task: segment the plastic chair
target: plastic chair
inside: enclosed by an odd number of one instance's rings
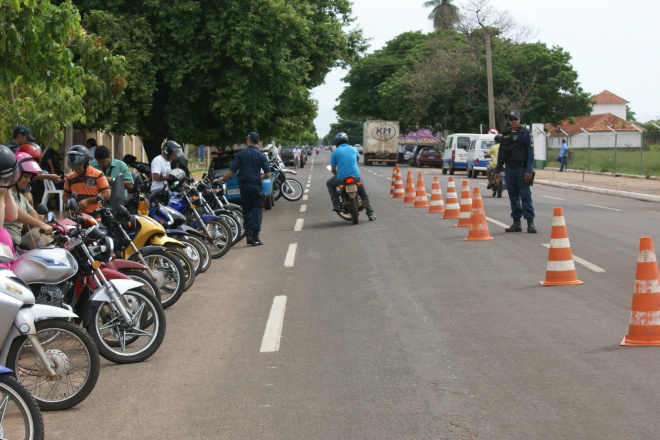
[[[63,190],[59,190],[55,188],[55,184],[51,180],[45,179],[43,182],[45,188],[41,203],[47,205],[50,195],[53,194],[59,196],[59,210],[63,210]]]

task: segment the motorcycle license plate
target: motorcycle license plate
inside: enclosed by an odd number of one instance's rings
[[[240,189],[228,189],[227,191],[227,195],[236,195],[240,194]]]
[[[357,192],[357,186],[355,185],[350,185],[346,186],[346,192],[348,193],[352,193]]]

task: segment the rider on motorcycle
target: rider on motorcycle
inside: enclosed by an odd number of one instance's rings
[[[492,158],[491,163],[487,166],[486,175],[489,183],[488,184],[487,189],[491,189],[491,188],[494,183],[492,177],[493,171],[497,163],[499,149],[502,136],[501,134],[497,134],[494,138],[495,143],[490,149],[488,153],[484,156],[487,158]]]
[[[348,136],[343,132],[338,132],[335,138],[335,144],[337,148],[332,152],[330,164],[332,173],[335,175],[329,179],[326,184],[328,188],[334,211],[340,211],[341,208],[337,192],[337,188],[342,180],[350,176],[354,177],[361,182],[359,169],[357,165],[360,156],[357,150],[348,144]],[[367,205],[366,210],[369,220],[373,221],[376,219],[366,191],[364,183],[358,186],[358,193],[360,198],[365,201]]]

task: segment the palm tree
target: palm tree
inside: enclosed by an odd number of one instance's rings
[[[424,3],[424,7],[433,8],[431,12],[427,18],[433,21],[434,30],[445,30],[452,29],[455,24],[459,21],[458,7],[452,4],[452,0],[429,0]]]

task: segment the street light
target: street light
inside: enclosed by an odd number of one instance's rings
[[[584,128],[580,127],[580,130],[587,134],[588,136],[588,163],[587,170],[591,171],[590,170],[590,133],[586,130]]]
[[[615,133],[615,144],[614,149],[615,153],[614,156],[614,160],[613,175],[616,171],[616,165],[617,151],[617,147],[618,133],[608,125],[605,126],[611,131]]]
[[[640,146],[640,175],[643,175],[643,147],[642,142],[643,144],[643,140],[641,137]],[[633,124],[631,122],[630,125],[641,133],[643,133],[643,131]]]

